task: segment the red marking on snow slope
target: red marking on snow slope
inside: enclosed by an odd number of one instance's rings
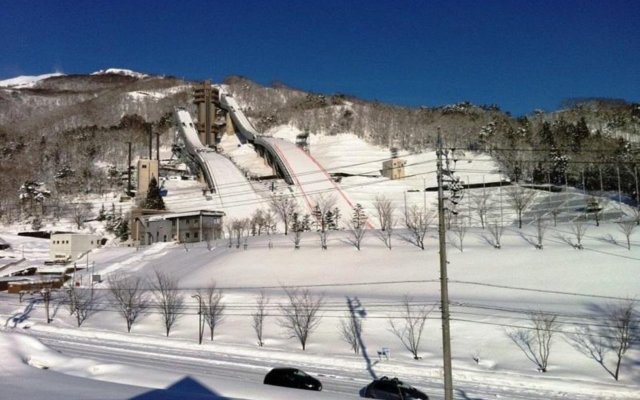
[[[310,212],[314,211],[313,210],[310,201],[307,194],[302,187],[298,178],[286,157],[280,147],[277,143],[273,143],[280,157],[286,165],[292,177],[297,183],[297,185],[300,189],[304,197],[306,203]]]
[[[346,195],[331,177],[328,173],[316,159],[308,153],[304,152],[316,165],[324,174],[328,180],[329,180],[336,190],[347,203],[352,210],[354,207],[352,203]],[[367,225],[369,229],[373,229],[373,225],[367,221]]]

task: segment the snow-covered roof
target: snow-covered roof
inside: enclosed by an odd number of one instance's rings
[[[226,214],[222,211],[208,210],[200,210],[196,211],[177,213],[172,213],[162,214],[150,216],[146,219],[151,222],[152,221],[157,221],[171,219],[181,218],[185,217],[204,216],[223,216]]]

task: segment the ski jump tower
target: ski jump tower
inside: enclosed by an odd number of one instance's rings
[[[216,124],[216,103],[218,103],[218,90],[212,86],[210,81],[206,80],[200,85],[194,87],[194,103],[197,108],[197,113],[198,117],[196,127],[201,143],[208,147],[215,147],[217,140],[218,128]]]

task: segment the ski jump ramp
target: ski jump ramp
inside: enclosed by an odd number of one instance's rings
[[[249,217],[260,205],[265,200],[257,194],[249,181],[241,171],[227,158],[217,153],[212,149],[203,145],[200,140],[189,112],[183,109],[177,109],[174,114],[179,134],[185,145],[186,150],[196,161],[200,165],[212,195],[213,207],[224,210],[228,217]]]
[[[244,114],[232,96],[220,90],[219,99],[221,107],[228,111],[236,129],[250,142],[269,156],[275,169],[277,169],[288,184],[293,185],[299,190],[299,197],[301,201],[311,212],[320,196],[327,198],[333,197],[335,201],[335,207],[339,209],[342,216],[348,218],[353,212],[354,205],[321,165],[310,155],[294,144],[286,140],[263,136],[258,133]]]

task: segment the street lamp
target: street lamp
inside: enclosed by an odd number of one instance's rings
[[[48,288],[42,288],[40,292],[43,298],[45,305],[46,311],[46,315],[47,325],[51,322],[49,310],[50,294],[50,289]]]
[[[199,334],[199,344],[202,344],[204,327],[203,323],[202,308],[202,298],[200,294],[196,294],[191,296],[193,298],[197,299],[199,307],[198,306]]]

